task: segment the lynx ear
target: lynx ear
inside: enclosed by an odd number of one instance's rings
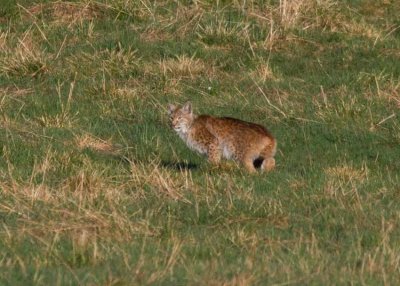
[[[176,110],[176,106],[172,104],[168,104],[168,114],[170,115]]]
[[[192,106],[191,102],[187,101],[189,102],[187,102],[183,105],[182,110],[187,113],[192,113]]]

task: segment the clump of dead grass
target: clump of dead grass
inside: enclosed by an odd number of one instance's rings
[[[92,1],[75,2],[61,1],[55,1],[57,2],[43,3],[36,4],[27,8],[20,6],[27,17],[32,17],[36,18],[42,14],[50,15],[51,19],[51,23],[55,25],[66,25],[69,27],[87,20],[93,20],[102,16],[104,13],[106,7]]]
[[[4,33],[0,33],[0,73],[1,73],[9,77],[14,76],[28,76],[33,77],[48,71],[48,65],[49,57],[45,51],[40,48],[39,44],[35,41],[31,30],[27,30],[21,37],[15,38],[11,36],[8,32]]]
[[[205,13],[205,9],[203,9],[200,5],[188,6],[183,5],[179,5],[176,10],[174,22],[177,28],[174,34],[178,39],[183,39],[189,35],[196,32],[202,20]]]
[[[44,127],[67,128],[71,128],[77,120],[77,112],[76,114],[72,114],[68,112],[64,113],[60,113],[53,115],[43,115],[37,118],[36,119],[39,124]]]
[[[134,88],[127,86],[119,86],[121,87],[115,86],[110,91],[110,95],[113,97],[124,99],[136,99],[140,97],[141,97],[141,93],[139,89],[138,88]]]
[[[213,22],[208,21],[204,23],[199,23],[196,28],[196,32],[200,40],[207,43],[210,42],[212,43],[216,41],[219,42],[228,43],[232,41],[238,41],[244,43],[246,42],[249,36],[250,24],[245,22],[231,22],[220,16],[216,16]]]
[[[173,96],[178,96],[182,95],[182,88],[181,79],[179,78],[169,78],[168,80],[167,78],[163,86],[163,93],[166,94]]]
[[[100,71],[108,75],[119,74],[124,74],[127,72],[135,72],[139,66],[140,58],[137,54],[137,51],[129,47],[125,48],[120,45],[114,49],[107,49],[93,52],[93,53],[84,52],[70,57],[67,60],[71,68],[73,73],[79,72],[82,75],[92,75],[98,73]],[[82,66],[86,66],[86,69],[82,70]]]
[[[118,0],[114,0],[112,1],[107,1],[104,5],[109,11],[113,11],[115,15],[115,19],[119,17],[124,16],[134,17],[140,19],[146,19],[150,18],[152,19],[156,19],[157,9],[166,5],[168,1],[162,1],[152,2],[149,0],[134,1]]]
[[[336,18],[338,14],[337,8],[338,4],[336,1],[328,0],[280,0],[279,5],[279,20],[280,24],[284,30],[301,27],[303,29],[318,28],[316,27],[325,28],[329,27],[333,29],[333,25],[340,24]]]
[[[194,188],[193,182],[188,171],[183,171],[179,174],[174,174],[162,168],[159,162],[154,161],[148,166],[141,164],[137,164],[131,161],[131,173],[134,184],[143,188],[145,185],[150,186],[157,196],[164,196],[173,200],[179,201],[190,204],[192,203],[187,199],[183,193],[190,188]]]
[[[325,191],[329,194],[333,196],[337,196],[339,194],[345,196],[349,194],[358,196],[358,192],[357,189],[368,180],[369,170],[365,165],[358,169],[348,165],[341,166],[332,167],[325,169],[325,174],[327,178],[325,187]]]
[[[33,88],[21,88],[17,86],[11,86],[7,87],[4,87],[0,88],[0,96],[9,96],[15,98],[23,97],[31,94],[34,92]],[[1,102],[0,104],[0,109],[1,107]]]
[[[51,171],[57,158],[57,153],[49,150],[43,160],[37,162],[33,168],[31,178],[27,180],[17,181],[13,176],[9,176],[0,183],[0,187],[6,195],[12,197],[12,201],[6,201],[0,204],[0,213],[16,216],[16,226],[7,230],[9,237],[28,237],[40,243],[51,244],[55,243],[54,235],[72,240],[74,251],[83,252],[97,246],[98,241],[128,241],[134,235],[158,235],[158,230],[152,227],[146,219],[135,220],[121,207],[121,203],[127,200],[128,195],[124,190],[125,184],[114,184],[110,178],[99,172],[88,162],[84,162],[83,168],[74,175],[68,177],[53,187],[47,186],[46,174]],[[47,211],[36,215],[38,204],[45,206]],[[38,183],[33,180],[40,173],[43,177],[42,181]],[[15,168],[12,163],[8,162],[11,171]],[[94,258],[100,258],[99,251]],[[128,197],[132,200],[132,194]],[[107,209],[106,213],[103,208]]]
[[[77,198],[79,202],[87,204],[91,202],[98,197],[104,195],[104,191],[108,190],[112,190],[103,177],[102,174],[96,171],[92,170],[91,166],[86,166],[85,170],[81,170],[75,175],[71,176],[67,179],[63,185],[63,189],[64,189],[66,193],[71,194]]]
[[[177,6],[172,17],[166,17],[163,13],[159,13],[156,11],[158,5],[162,6],[164,4],[160,2],[154,3],[147,9],[148,16],[146,13],[140,13],[143,17],[148,19],[151,18],[152,20],[144,29],[140,29],[137,25],[133,24],[131,26],[133,30],[139,34],[142,41],[154,43],[175,39],[182,39],[195,32],[204,14],[204,10],[197,5],[193,6],[192,5],[188,6],[181,3],[176,3]],[[144,9],[139,9],[140,11]]]
[[[174,58],[164,59],[160,61],[160,68],[166,78],[172,76],[176,78],[182,77],[185,78],[194,78],[198,75],[206,74],[211,75],[213,70],[208,69],[205,63],[200,59],[196,59],[195,56],[190,57],[186,55],[181,55]]]
[[[120,69],[125,70],[137,65],[140,59],[137,55],[137,51],[132,49],[133,48],[129,47],[125,49],[121,47],[121,44],[117,49],[111,50],[107,49],[103,52],[104,56],[104,65],[109,66],[110,66],[111,69],[116,70]]]
[[[270,80],[274,81],[279,79],[276,74],[271,67],[268,61],[268,60],[259,59],[258,61],[257,59],[258,64],[256,65],[255,69],[250,72],[250,76],[257,81],[264,83],[269,80]]]
[[[361,75],[361,80],[367,84],[370,88],[366,95],[370,100],[374,100],[376,97],[384,99],[395,105],[400,108],[400,78],[396,78],[389,74],[382,72],[378,74],[365,74]]]
[[[153,43],[165,41],[169,40],[173,38],[173,35],[164,29],[159,27],[149,27],[144,31],[140,32],[140,39],[145,42]]]
[[[350,166],[335,166],[337,167],[332,167],[328,168],[325,170],[325,174],[332,178],[336,178],[345,182],[355,181],[353,182],[361,182],[368,178],[368,168],[364,167],[360,169],[356,169]]]
[[[112,140],[106,140],[98,138],[90,134],[83,134],[85,135],[77,136],[75,139],[76,146],[81,150],[86,148],[91,149],[98,152],[112,154],[118,154],[119,148],[116,147],[111,141]]]
[[[292,30],[303,30],[320,29],[333,31],[344,30],[343,22],[349,17],[341,12],[342,10],[337,1],[331,0],[281,0],[276,3],[268,3],[257,4],[253,2],[245,3],[234,2],[226,5],[223,9],[217,4],[212,15],[204,11],[210,10],[209,4],[203,3],[196,5],[199,17],[193,30],[201,41],[208,45],[222,45],[227,48],[232,44],[239,43],[243,45],[249,45],[254,56],[254,47],[261,46],[267,49],[271,49],[278,42],[289,37]],[[230,9],[237,12],[240,16],[235,15],[231,17]]]
[[[56,91],[58,96],[60,109],[56,114],[45,114],[37,117],[36,119],[38,123],[44,127],[69,128],[71,128],[77,120],[78,112],[73,112],[71,108],[73,97],[74,87],[75,89],[76,77],[70,84],[66,102],[63,101],[62,90],[64,83],[57,82]]]

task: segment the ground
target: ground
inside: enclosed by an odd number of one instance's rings
[[[341,284],[394,285],[400,280],[400,118],[400,2],[395,0],[330,0],[142,1],[108,0],[51,1],[5,0],[0,9],[0,285],[337,285]],[[189,150],[168,125],[167,103],[182,103],[192,101],[195,112],[234,117],[266,126],[278,139],[277,166],[272,173],[250,175],[234,164],[225,161],[218,169],[209,165],[206,159]]]

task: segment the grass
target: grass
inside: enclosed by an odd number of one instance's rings
[[[400,26],[397,1],[313,1],[148,1],[26,1],[6,0],[0,9],[0,266],[2,285],[309,285],[395,285],[400,279],[400,233],[399,229],[400,153]],[[226,163],[215,169],[201,157],[189,150],[168,126],[167,104],[192,100],[196,112],[241,118],[266,125],[278,139],[277,169],[269,174],[250,176],[234,164]]]

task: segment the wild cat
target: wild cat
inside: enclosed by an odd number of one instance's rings
[[[264,171],[271,171],[275,166],[275,156],[277,145],[277,141],[267,129],[260,125],[228,117],[216,117],[208,115],[195,115],[192,110],[192,106],[190,102],[186,102],[181,108],[171,104],[168,107],[171,123],[173,128],[184,142],[192,149],[202,154],[207,155],[209,161],[214,164],[218,164],[222,156],[227,159],[232,159],[242,164],[251,173],[255,172],[257,167]]]

